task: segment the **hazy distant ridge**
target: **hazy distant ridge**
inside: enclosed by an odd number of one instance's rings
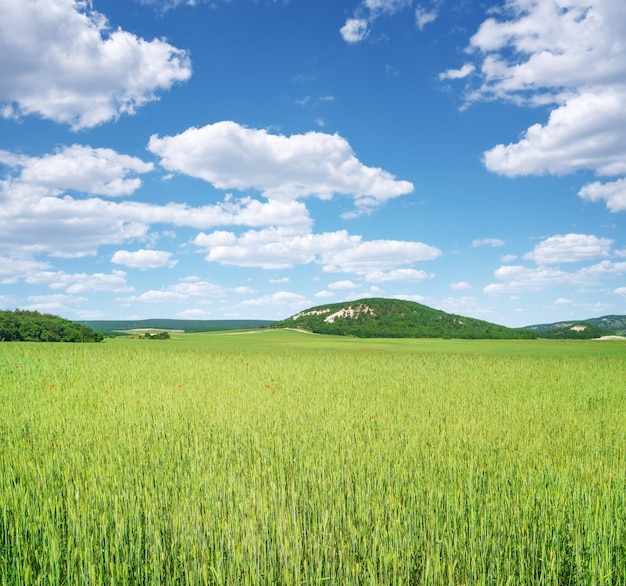
[[[565,321],[543,324],[529,325],[524,328],[538,333],[539,334],[556,330],[570,328],[578,324],[588,324],[594,327],[601,328],[607,332],[619,335],[626,335],[626,315],[608,315],[602,317],[580,320]]]
[[[145,319],[143,320],[99,320],[83,321],[77,322],[88,326],[103,333],[107,332],[124,331],[136,329],[147,329],[180,330],[186,332],[198,332],[243,329],[265,327],[270,325],[274,322],[270,320],[256,320],[252,319],[230,320],[192,320],[170,319]]]

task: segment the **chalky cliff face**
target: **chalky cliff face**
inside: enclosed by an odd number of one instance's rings
[[[326,323],[334,323],[335,320],[344,318],[355,319],[362,315],[368,314],[376,318],[376,314],[372,308],[364,304],[357,304],[355,307],[349,306],[338,310],[325,317],[323,321]],[[323,315],[332,311],[329,307],[324,309],[306,311],[295,315],[290,319],[297,320],[302,317],[313,315]]]

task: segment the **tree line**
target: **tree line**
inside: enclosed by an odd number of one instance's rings
[[[51,314],[43,314],[33,310],[19,310],[12,311],[0,311],[0,341],[58,342],[97,342],[102,341],[104,337],[102,333],[91,328]]]

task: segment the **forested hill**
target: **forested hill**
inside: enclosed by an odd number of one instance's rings
[[[531,330],[543,337],[543,333],[548,333],[570,329],[574,327],[584,325],[588,327],[591,332],[594,328],[604,330],[602,335],[613,334],[626,335],[626,315],[608,315],[606,316],[576,321],[564,321],[545,324],[540,324],[525,326],[525,329]]]
[[[299,328],[320,334],[349,335],[363,338],[386,337],[427,338],[504,339],[536,339],[536,333],[522,329],[515,329],[472,318],[449,314],[415,302],[402,300],[379,298],[370,298],[354,301],[330,304],[313,307],[276,323],[272,327]]]
[[[91,328],[62,318],[54,315],[40,313],[35,311],[17,310],[13,311],[0,311],[0,341],[73,342],[97,342],[103,339],[102,333]]]

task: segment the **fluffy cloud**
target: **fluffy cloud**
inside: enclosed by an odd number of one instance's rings
[[[383,240],[363,242],[361,236],[349,235],[345,230],[334,232],[315,234],[311,233],[301,234],[287,228],[272,228],[264,230],[251,230],[239,236],[227,231],[217,231],[210,234],[200,233],[193,242],[201,249],[208,251],[206,261],[245,267],[259,267],[269,269],[280,269],[289,268],[297,264],[306,264],[314,262],[322,265],[325,272],[348,272],[365,275],[378,271],[393,270],[400,266],[437,258],[442,253],[437,248],[418,242]]]
[[[577,0],[507,0],[499,20],[494,17],[487,19],[471,39],[469,51],[477,56],[480,62],[480,85],[468,97],[472,99],[499,98],[536,104],[561,103],[572,90],[588,87],[610,87],[617,83],[622,84],[626,71],[625,48],[621,41],[626,23],[626,8],[621,0],[591,0],[584,2]]]
[[[29,304],[24,307],[24,309],[43,312],[56,312],[65,310],[69,307],[79,304],[88,300],[86,297],[82,297],[70,295],[56,294],[58,295],[41,295],[29,296],[28,299]]]
[[[495,238],[485,238],[481,239],[477,239],[472,242],[472,246],[475,247],[483,246],[500,247],[504,245],[505,241]]]
[[[96,254],[98,247],[107,244],[119,244],[146,239],[150,225],[158,223],[204,229],[220,226],[244,225],[251,226],[282,225],[308,227],[311,220],[304,205],[297,202],[261,202],[248,198],[238,201],[231,200],[211,205],[195,207],[184,204],[171,203],[159,205],[136,202],[108,202],[98,198],[76,199],[67,196],[62,198],[42,198],[37,205],[27,209],[17,206],[0,211],[0,222],[7,227],[0,236],[0,248],[29,254],[46,253],[55,256],[83,256]]]
[[[574,300],[562,298],[559,298],[554,301],[555,305],[572,305]]]
[[[613,212],[626,211],[626,179],[622,178],[612,182],[603,183],[601,182],[594,182],[586,185],[580,190],[578,194],[583,200],[594,201],[604,200],[608,209]]]
[[[548,238],[540,243],[530,252],[523,256],[527,259],[532,260],[540,265],[544,265],[585,261],[609,257],[613,240],[603,238],[599,238],[593,235],[575,234],[557,235]]]
[[[200,1],[205,1],[203,0],[137,0],[139,3],[147,5],[152,5],[164,11],[174,8],[180,5],[185,5],[194,6]]]
[[[224,288],[220,286],[207,281],[197,280],[192,281],[183,282],[172,285],[159,290],[149,290],[137,296],[121,299],[129,302],[134,301],[163,303],[184,301],[192,298],[199,297],[203,299],[224,296],[226,292]]]
[[[288,228],[270,228],[263,230],[250,230],[238,237],[233,232],[217,231],[210,234],[201,233],[193,241],[201,249],[209,251],[205,259],[210,262],[247,267],[258,267],[268,269],[285,269],[300,264],[306,264],[319,260],[320,256],[335,250],[344,250],[358,243],[359,237],[351,236],[345,231],[317,234],[308,233],[302,234]]]
[[[448,79],[452,80],[461,79],[465,78],[475,71],[475,66],[471,64],[467,63],[458,69],[450,69],[446,71],[439,74],[439,79],[442,80]]]
[[[245,306],[276,307],[285,307],[290,308],[295,311],[301,309],[310,305],[310,301],[305,296],[286,291],[280,291],[269,295],[265,295],[259,298],[244,300],[240,305]]]
[[[126,272],[114,270],[111,274],[97,273],[90,274],[86,273],[76,273],[70,274],[63,271],[36,271],[29,273],[24,280],[29,284],[46,285],[53,289],[65,289],[67,293],[74,294],[89,292],[109,291],[118,292],[129,291],[133,289],[126,284]]]
[[[153,170],[153,165],[134,157],[119,154],[109,149],[97,149],[86,146],[74,145],[41,157],[29,157],[0,150],[0,160],[9,170],[4,180],[0,179],[0,226],[0,250],[15,255],[32,255],[44,252],[54,256],[82,256],[94,254],[100,244],[117,243],[146,236],[147,227],[141,223],[104,211],[116,205],[96,198],[79,200],[63,194],[67,190],[110,196],[126,196],[135,192],[141,185],[141,180],[136,176]]]
[[[613,175],[626,173],[626,126],[623,113],[626,109],[626,86],[590,91],[568,98],[564,104],[551,112],[546,125],[536,124],[528,128],[520,141],[506,145],[497,145],[484,154],[484,162],[488,170],[507,176],[532,175],[545,173],[564,174],[583,169],[591,169],[601,175]]]
[[[328,284],[328,288],[334,290],[346,290],[353,289],[358,287],[358,285],[349,280],[344,280],[338,281]]]
[[[27,256],[43,253],[53,256],[75,257],[95,254],[100,246],[147,239],[150,226],[157,223],[173,226],[186,226],[201,229],[235,225],[258,226],[297,226],[304,231],[310,229],[311,221],[306,205],[298,201],[258,200],[248,197],[237,198],[227,195],[222,202],[201,206],[192,206],[180,203],[154,204],[132,201],[108,201],[92,195],[103,195],[111,197],[132,195],[141,184],[138,174],[150,172],[154,166],[137,158],[119,154],[111,150],[75,145],[41,157],[31,157],[0,151],[0,162],[9,169],[0,183],[0,253],[14,257]],[[68,195],[66,190],[72,190],[76,194]]]
[[[331,272],[349,272],[366,275],[395,269],[400,266],[435,259],[441,255],[441,251],[435,247],[419,242],[388,240],[363,241],[359,238],[351,247],[332,251],[322,255],[322,262],[324,266],[324,271]]]
[[[501,282],[489,284],[483,291],[494,294],[511,292],[536,291],[554,287],[591,287],[603,285],[613,279],[621,277],[626,273],[626,262],[612,262],[606,258],[613,256],[619,256],[618,251],[612,251],[613,240],[590,235],[569,233],[565,235],[557,235],[547,238],[535,246],[532,251],[524,255],[525,259],[534,261],[538,266],[534,268],[518,265],[503,265],[495,271],[495,277]],[[553,265],[588,262],[603,258],[599,263],[585,266],[575,271],[566,271]]]
[[[543,266],[532,268],[519,265],[515,266],[503,266],[495,271],[495,276],[500,282],[487,285],[484,289],[484,293],[493,294],[529,291],[540,291],[547,288],[558,287],[585,287],[596,286],[610,279],[623,277],[626,273],[626,262],[615,263],[607,260],[571,273],[560,269]]]
[[[340,30],[340,33],[345,41],[351,44],[357,43],[365,39],[369,32],[368,21],[364,19],[356,18],[349,18]]]
[[[411,5],[414,0],[362,0],[357,6],[354,11],[354,17],[348,18],[344,26],[340,28],[340,33],[345,41],[351,44],[359,43],[368,36],[371,24],[383,14],[392,14]],[[432,10],[428,10],[423,7],[419,7],[416,11],[416,22],[420,29],[424,27],[428,22],[432,22],[436,17],[436,13]]]
[[[433,273],[427,273],[426,271],[413,269],[395,269],[386,272],[380,271],[369,273],[365,276],[365,280],[369,282],[379,282],[377,283],[396,281],[419,281],[434,277]]]
[[[428,9],[418,6],[415,12],[416,22],[419,29],[423,30],[427,24],[433,22],[437,19],[438,15],[437,10]]]
[[[147,148],[160,157],[163,168],[206,180],[219,189],[256,189],[271,199],[290,200],[313,195],[327,199],[338,193],[352,196],[358,209],[365,212],[392,198],[413,192],[413,186],[410,182],[397,180],[389,173],[379,168],[366,167],[356,158],[348,142],[337,134],[333,135],[317,132],[288,136],[270,134],[266,130],[250,129],[228,120],[198,128],[191,128],[178,135],[165,137],[152,136]]]
[[[466,79],[466,103],[484,100],[505,100],[521,105],[546,105],[552,108],[547,122],[531,125],[517,142],[496,145],[484,153],[484,162],[489,171],[508,176],[571,173],[580,170],[591,170],[602,176],[620,176],[626,174],[626,127],[624,115],[626,108],[626,46],[623,42],[623,32],[626,28],[626,5],[620,0],[507,0],[502,9],[483,22],[470,41],[468,52],[470,58],[461,68],[441,73],[440,79]],[[605,200],[609,209],[615,212],[624,210],[623,179],[610,183],[594,183],[582,188],[580,196],[591,201]]]
[[[138,268],[143,270],[163,267],[167,267],[171,268],[178,263],[174,260],[170,260],[172,253],[164,251],[150,250],[141,249],[133,252],[124,250],[117,250],[111,258],[111,262],[133,268]]]
[[[127,220],[111,211],[113,203],[100,200],[76,200],[68,198],[43,198],[30,207],[25,203],[12,203],[0,209],[0,252],[14,256],[31,256],[39,254],[67,258],[94,255],[100,246],[107,244],[118,244],[145,238],[148,230],[147,225]],[[97,215],[99,208],[107,212],[101,215]]]
[[[456,290],[462,290],[471,289],[472,287],[473,286],[469,283],[464,281],[460,281],[458,282],[454,282],[450,284],[450,288]]]
[[[0,256],[0,284],[7,284],[14,283],[25,278],[29,274],[35,272],[44,271],[50,268],[49,264],[44,262],[6,257]]]
[[[91,127],[116,118],[125,113],[130,114],[145,103],[156,99],[155,91],[168,89],[175,83],[187,80],[192,73],[187,53],[159,39],[148,41],[120,29],[110,31],[106,17],[91,9],[91,3],[79,0],[0,0],[0,104],[4,103],[3,114],[7,117],[35,114],[54,121],[69,124],[75,129]]]
[[[129,196],[142,186],[141,180],[133,175],[147,173],[153,170],[153,164],[131,156],[119,154],[110,149],[74,145],[59,149],[57,152],[39,157],[31,157],[0,151],[0,163],[11,167],[14,173],[19,169],[19,175],[13,179],[13,184],[19,184],[24,187],[23,193],[31,193],[35,195],[57,195],[66,190],[72,190],[107,196]]]

